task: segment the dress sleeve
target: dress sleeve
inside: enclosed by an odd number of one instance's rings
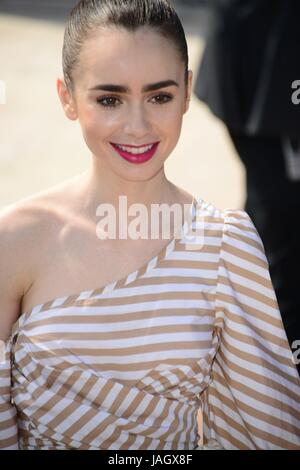
[[[0,340],[0,449],[5,450],[18,450],[18,438],[17,415],[16,409],[11,399],[11,354],[12,342],[11,339],[5,343]]]
[[[262,242],[247,212],[225,210],[223,214],[223,229],[218,270],[215,304],[215,321],[216,331],[219,337],[219,346],[212,367],[211,382],[205,393],[203,404],[204,428],[204,443],[214,438],[224,449],[259,449],[263,450],[288,449],[300,449],[300,381],[293,357],[283,325],[272,283]]]

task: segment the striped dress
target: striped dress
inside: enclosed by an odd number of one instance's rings
[[[250,218],[244,211],[232,210],[222,211],[196,197],[191,207],[191,223],[184,225],[181,235],[168,243],[160,253],[140,269],[111,284],[46,302],[21,315],[13,327],[10,339],[5,343],[0,366],[0,449],[147,449],[184,450],[199,449],[198,410],[203,412],[204,446],[229,449],[300,449],[300,382],[278,308],[262,243]]]

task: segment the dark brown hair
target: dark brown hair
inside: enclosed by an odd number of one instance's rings
[[[187,85],[188,77],[188,64],[189,60],[187,43],[185,33],[181,22],[176,12],[171,4],[168,0],[80,0],[73,8],[70,13],[67,22],[64,36],[63,53],[63,72],[66,85],[70,92],[74,90],[73,78],[72,73],[78,64],[80,52],[85,39],[97,31],[107,27],[122,27],[132,32],[143,26],[148,26],[153,28],[164,37],[172,41],[179,53],[181,59],[185,66],[185,82]]]

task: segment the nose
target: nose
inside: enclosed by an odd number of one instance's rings
[[[126,119],[124,129],[125,133],[130,136],[135,137],[136,141],[140,142],[140,139],[149,134],[151,130],[151,126],[150,122],[149,117],[145,108],[144,105],[139,103],[140,104],[133,104],[130,108],[126,114]]]

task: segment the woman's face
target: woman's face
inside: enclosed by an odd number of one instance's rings
[[[192,86],[192,72],[189,71],[188,88],[185,83],[185,67],[174,44],[150,28],[143,27],[134,32],[130,32],[124,29],[107,29],[86,40],[81,51],[79,63],[73,74],[74,93],[69,95],[62,80],[58,80],[58,91],[67,116],[71,119],[79,119],[85,141],[101,168],[128,180],[143,181],[154,176],[163,169],[163,164],[177,144],[181,130],[183,115],[188,109]],[[122,158],[119,153],[112,144],[127,146],[145,146],[159,142],[156,152],[150,160],[137,164]],[[111,89],[108,85],[121,88]]]

